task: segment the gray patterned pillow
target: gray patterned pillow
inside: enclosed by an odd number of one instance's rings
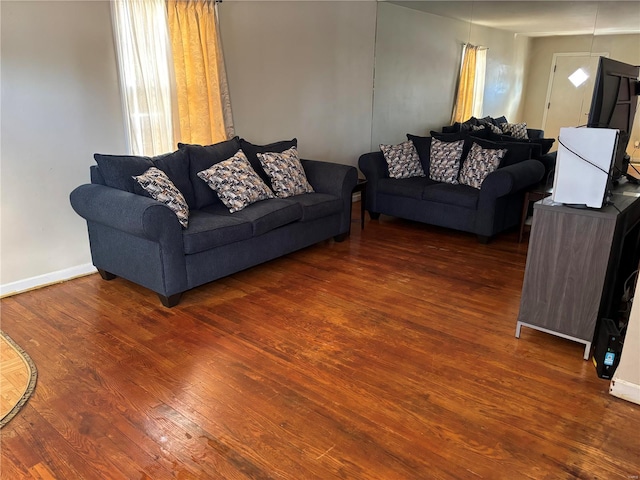
[[[240,149],[234,156],[227,160],[215,164],[209,168],[197,173],[198,177],[205,181],[211,189],[215,191],[220,199],[232,214],[257,201],[274,198],[273,193],[253,169],[244,153]]]
[[[168,206],[176,215],[182,227],[188,228],[189,209],[186,201],[183,195],[175,186],[164,172],[155,167],[150,167],[141,175],[132,177],[152,198]]]
[[[466,159],[463,164],[459,177],[460,184],[468,185],[475,188],[480,189],[485,178],[491,173],[496,170],[507,151],[506,149],[485,149],[474,142]]]
[[[500,125],[504,133],[508,133],[512,135],[515,139],[528,139],[527,124],[525,123],[512,124],[508,123],[504,123]]]
[[[430,156],[431,163],[430,164],[429,178],[434,181],[452,184],[458,184],[458,175],[460,168],[460,163],[463,151],[464,140],[452,142],[444,142],[432,137]]]
[[[305,193],[313,193],[315,189],[309,184],[304,170],[298,156],[297,148],[294,146],[281,153],[272,152],[260,153],[256,154],[263,168],[271,180],[272,187],[277,197],[284,198]]]
[[[502,127],[492,124],[494,123],[488,123],[487,125],[494,134],[496,134],[500,135],[504,133],[503,129],[500,128]]]
[[[388,165],[389,175],[392,178],[407,178],[420,176],[423,177],[425,176],[417,151],[412,141],[409,140],[397,145],[389,145],[381,144],[380,148]]]
[[[504,133],[502,128],[502,125],[499,126],[486,119],[482,119],[478,121],[480,122],[479,123],[474,129],[474,126],[472,126],[472,130],[478,130],[484,128],[486,128],[490,129],[492,133],[500,135]]]

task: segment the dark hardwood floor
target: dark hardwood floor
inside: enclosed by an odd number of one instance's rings
[[[1,300],[2,328],[28,352],[40,370],[36,392],[22,412],[1,431],[1,478],[121,479],[333,479],[637,479],[640,474],[640,407],[608,395],[609,382],[598,378],[592,363],[582,360],[583,345],[525,328],[519,341],[514,336],[528,244],[518,244],[516,230],[483,245],[472,235],[384,217],[361,230],[355,217],[351,238],[341,244],[329,241],[185,293],[179,307],[164,309],[155,294],[119,278],[107,283],[96,274]]]

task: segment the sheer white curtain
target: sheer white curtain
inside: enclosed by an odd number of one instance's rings
[[[486,66],[487,48],[483,47],[479,47],[476,53],[476,64],[472,110],[472,114],[477,118],[483,117],[483,108],[484,92],[486,72]]]
[[[173,134],[172,108],[173,84],[173,72],[170,43],[168,34],[166,4],[164,0],[116,0],[111,2],[114,33],[118,57],[120,80],[130,149],[133,154],[151,156],[175,150]]]

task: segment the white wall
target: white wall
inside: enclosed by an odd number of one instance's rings
[[[488,46],[483,107],[483,116],[489,115],[495,117],[504,116],[512,123],[521,122],[524,111],[524,99],[531,41],[529,37],[521,36],[493,28],[481,27],[473,25],[470,36],[470,44]]]
[[[476,26],[471,27],[469,23],[439,16],[388,3],[379,3],[376,44],[374,108],[372,149],[377,149],[379,143],[397,143],[406,140],[406,133],[428,135],[430,130],[439,130],[442,126],[450,124],[463,43],[470,42],[488,47],[484,105],[483,115],[499,116],[504,115],[512,122],[518,121],[521,113],[521,102],[529,42],[526,37],[517,37],[507,32],[489,28]]]
[[[377,150],[379,144],[396,144],[406,140],[406,134],[428,135],[431,129],[437,129],[450,123],[457,76],[459,70],[462,44],[468,40],[469,30],[468,23],[442,17],[400,6],[386,3],[379,3],[376,42],[374,108],[372,141],[371,150]]]
[[[8,294],[92,271],[85,221],[70,208],[68,195],[75,186],[88,182],[94,153],[124,153],[126,149],[109,6],[107,1],[30,2],[2,0],[1,5],[1,165],[0,295]],[[369,150],[371,135],[373,64],[376,2],[249,2],[226,2],[220,5],[221,27],[237,134],[257,143],[298,137],[301,156],[356,165],[359,155]]]
[[[1,181],[1,223],[0,282],[3,294],[89,271],[91,267],[86,224],[71,208],[68,198],[72,189],[89,180],[89,167],[93,162],[93,152],[125,152],[125,141],[108,2],[100,1],[13,2],[4,0],[0,2],[1,13]]]
[[[468,25],[447,26],[442,19],[413,21],[428,15],[397,6],[371,1],[228,1],[219,5],[222,41],[226,59],[236,132],[256,144],[298,137],[301,156],[356,165],[359,156],[381,142],[403,141],[405,132],[426,133],[449,122],[462,41],[468,40]],[[91,271],[89,248],[85,222],[71,210],[68,198],[71,189],[88,181],[94,153],[124,153],[126,148],[108,1],[0,1],[1,12],[1,91],[0,294],[10,293]],[[390,10],[399,18],[377,26],[399,46],[415,41],[415,56],[428,52],[425,71],[414,71],[412,82],[426,78],[424,84],[404,83],[397,72],[385,80],[381,69],[377,73],[376,126],[372,125],[377,6],[381,11]],[[511,97],[519,88],[520,67],[509,67],[511,58],[520,63],[521,45],[508,38],[509,47],[493,45],[503,37],[485,32],[497,57],[488,56],[497,68],[497,80],[488,82],[496,87],[495,113],[519,110]],[[378,67],[392,61],[397,50],[378,46]],[[398,58],[399,65],[409,65],[415,57]]]
[[[222,42],[225,55],[236,133],[254,143],[264,143],[297,137],[301,157],[356,165],[359,156],[369,150],[371,134],[373,71],[376,2],[348,1],[270,2],[244,1],[240,2],[224,2],[219,6]]]

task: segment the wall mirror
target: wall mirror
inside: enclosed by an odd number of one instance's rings
[[[406,133],[424,135],[450,124],[463,44],[469,43],[487,48],[485,85],[481,115],[504,116],[510,121],[525,122],[532,128],[545,129],[545,137],[556,138],[560,126],[576,126],[584,123],[592,89],[593,57],[603,54],[627,63],[640,64],[640,2],[593,2],[587,1],[543,2],[495,1],[383,1],[378,3],[377,21],[372,132],[372,148],[377,148],[379,143],[396,143],[404,140]],[[567,78],[582,65],[587,78],[574,87]],[[564,80],[554,82],[552,68],[559,58],[562,62]],[[636,119],[631,146],[640,139],[640,120]],[[551,100],[554,108],[549,112]]]

